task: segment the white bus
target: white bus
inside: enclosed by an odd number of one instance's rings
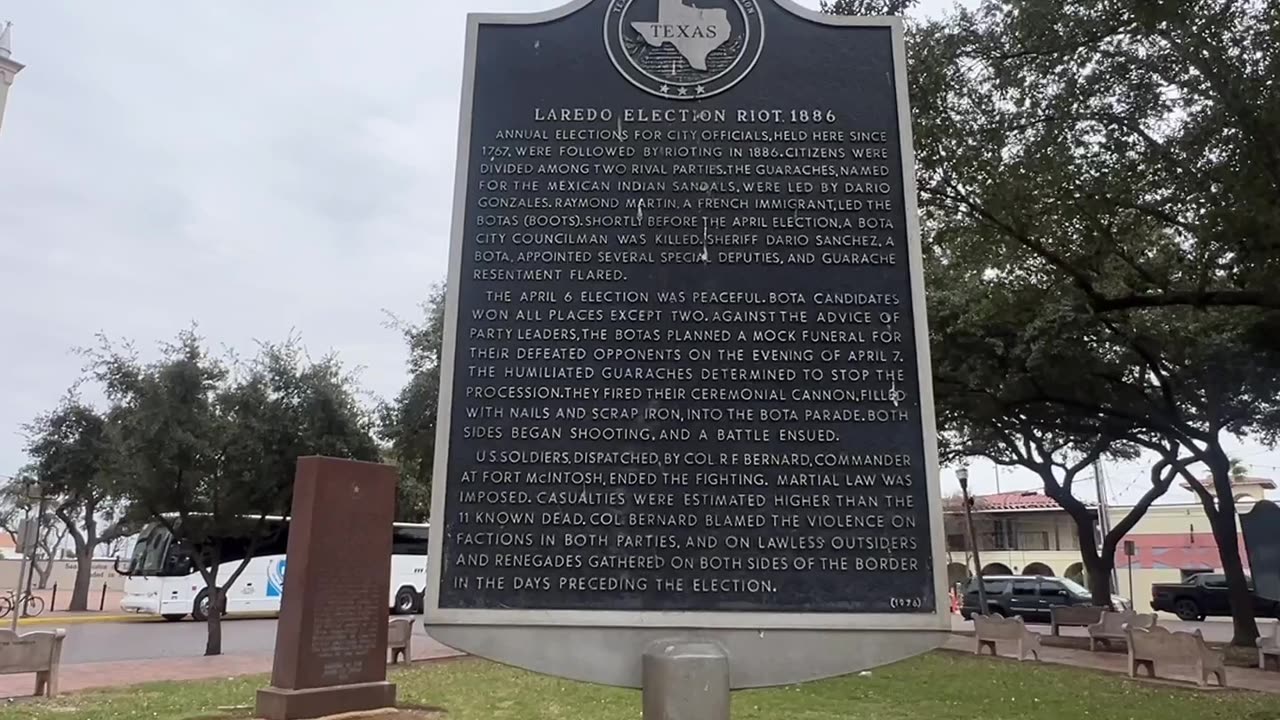
[[[121,606],[123,611],[162,616],[165,620],[178,621],[188,616],[205,621],[211,608],[203,577],[195,566],[190,549],[173,539],[171,532],[161,522],[151,522],[138,534],[128,564],[117,561],[116,570],[126,578]],[[268,528],[246,568],[226,593],[225,614],[279,613],[283,593],[289,521],[286,517],[267,518]],[[391,582],[388,606],[395,615],[421,612],[425,590],[428,524],[394,523],[391,563]],[[247,537],[227,536],[209,539],[221,546],[221,563],[218,570],[218,581],[221,585],[240,566],[249,543]],[[246,525],[257,523],[254,517]]]

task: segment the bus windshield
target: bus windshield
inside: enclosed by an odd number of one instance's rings
[[[165,567],[165,561],[171,542],[171,533],[161,523],[151,523],[140,533],[134,545],[132,558],[125,574],[132,575],[159,575]]]

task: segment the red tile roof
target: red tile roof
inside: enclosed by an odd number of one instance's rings
[[[980,496],[974,496],[973,512],[996,512],[1041,511],[1061,510],[1060,506],[1052,499],[1037,491],[1018,491]],[[961,498],[957,497],[947,499],[945,507],[946,512],[962,512]],[[1090,507],[1094,506],[1090,503],[1086,503]]]
[[[1055,501],[1039,492],[1031,491],[1020,491],[981,496],[975,496],[974,501],[974,510],[979,511],[1062,509]]]

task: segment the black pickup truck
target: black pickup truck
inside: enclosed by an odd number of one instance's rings
[[[1197,574],[1185,582],[1176,584],[1169,583],[1153,584],[1152,589],[1152,605],[1153,610],[1174,613],[1184,621],[1198,621],[1210,616],[1231,616],[1231,612],[1227,582],[1224,574]],[[1255,613],[1260,617],[1280,618],[1280,603],[1260,597],[1254,594]],[[1253,584],[1250,578],[1249,587],[1253,591]]]

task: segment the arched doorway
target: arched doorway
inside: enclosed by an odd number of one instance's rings
[[[1051,567],[1043,563],[1034,562],[1024,567],[1022,574],[1028,576],[1046,576],[1053,577],[1054,573]]]
[[[948,577],[948,586],[953,587],[958,584],[967,582],[971,575],[968,566],[960,563],[949,563],[947,567]]]
[[[1085,569],[1082,563],[1077,562],[1069,566],[1063,576],[1081,585],[1087,586]]]
[[[990,563],[984,567],[982,572],[984,576],[991,575],[1010,575],[1014,574],[1009,567],[1001,563]]]

